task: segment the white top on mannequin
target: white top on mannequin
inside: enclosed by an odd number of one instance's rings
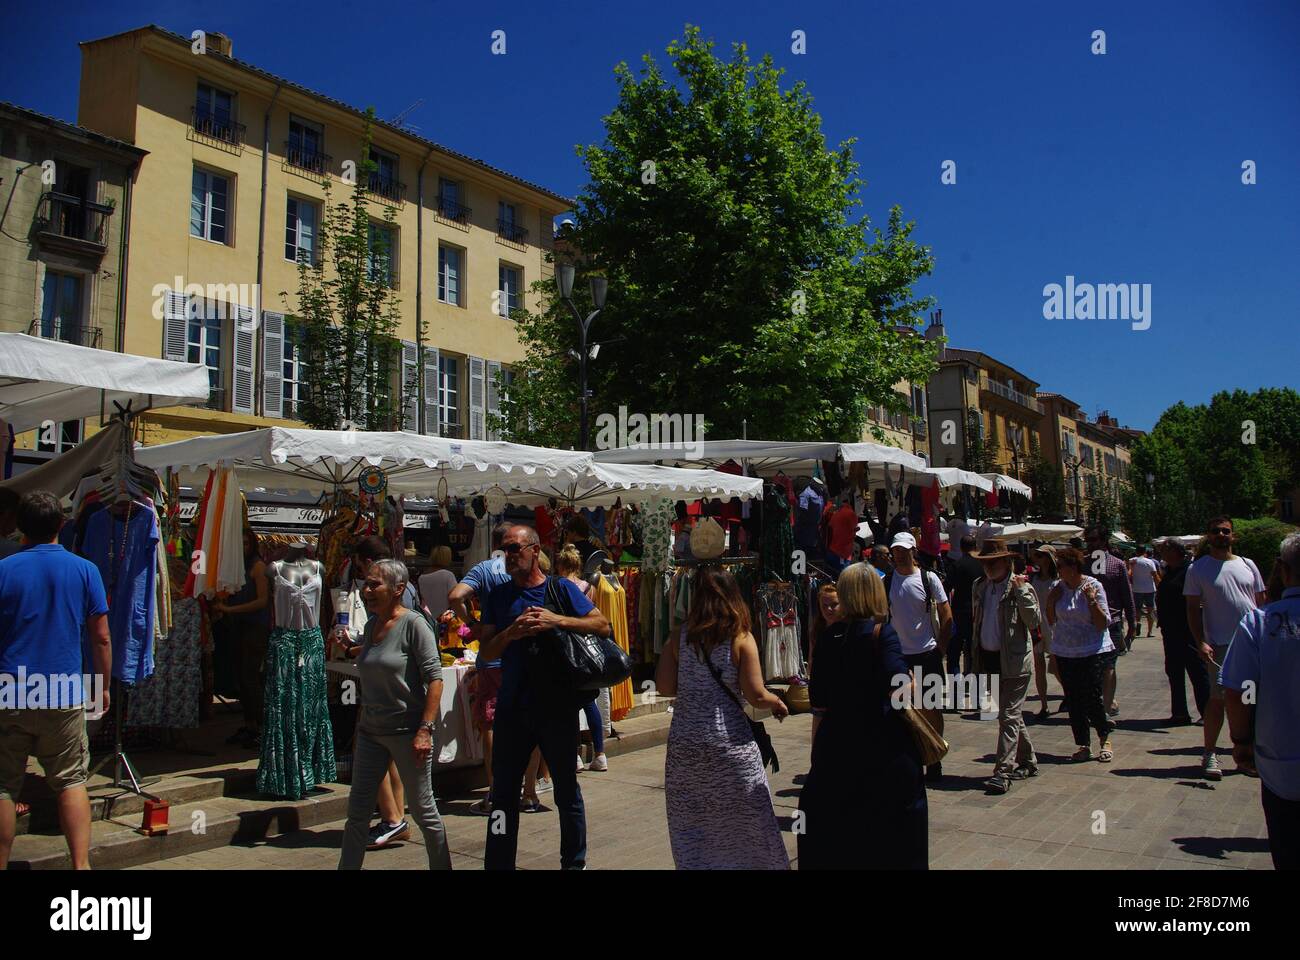
[[[275,625],[280,628],[291,630],[306,630],[319,626],[319,622],[323,580],[323,566],[318,562],[304,558],[292,561],[288,560],[277,561],[270,566],[273,589]]]

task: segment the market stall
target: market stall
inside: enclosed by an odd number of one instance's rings
[[[1033,491],[1028,485],[1012,477],[997,473],[983,473],[982,477],[993,482],[995,491],[1011,493],[1032,500]]]

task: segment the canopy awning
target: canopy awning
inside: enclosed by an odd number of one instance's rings
[[[1033,541],[1042,541],[1047,542],[1057,540],[1062,541],[1081,536],[1084,529],[1080,526],[1064,524],[1023,523],[1003,526],[1002,530],[995,535],[1014,543]]]
[[[839,444],[841,454],[846,462],[864,462],[875,464],[901,465],[919,471],[927,470],[928,466],[924,458],[895,447],[871,442]]]
[[[537,505],[553,498],[566,504],[591,507],[612,505],[621,499],[624,503],[642,503],[665,497],[677,500],[749,498],[762,496],[763,480],[706,469],[688,469],[645,464],[592,463],[584,473],[575,479],[551,478],[538,475],[516,478],[506,485],[508,503],[524,506]]]
[[[469,495],[497,485],[507,490],[524,478],[538,477],[568,483],[581,477],[592,462],[590,452],[564,451],[498,441],[454,440],[405,432],[327,431],[273,427],[233,434],[199,437],[135,450],[136,461],[159,470],[168,467],[181,470],[181,481],[195,485],[202,481],[196,471],[221,465],[235,466],[244,489],[325,491],[356,483],[367,467],[379,467],[387,473],[389,493],[435,498],[440,478],[446,478],[450,496]]]
[[[747,461],[751,471],[760,476],[770,476],[782,471],[788,472],[808,468],[818,461],[835,461],[841,445],[831,442],[777,441],[756,440],[708,440],[695,444],[624,447],[596,452],[595,459],[599,463],[690,465],[714,469],[729,460],[739,463]]]
[[[929,467],[923,472],[938,479],[940,488],[967,485],[988,492],[993,492],[995,483],[982,475],[954,467]]]
[[[114,404],[132,404],[133,409],[205,402],[211,390],[206,366],[113,352],[16,333],[0,333],[0,417],[11,425],[15,433],[22,433],[48,421],[77,420],[115,412]]]
[[[1022,496],[1028,499],[1032,499],[1032,489],[1026,484],[1012,477],[998,473],[985,473],[980,475],[993,482],[996,491],[1004,491]]]

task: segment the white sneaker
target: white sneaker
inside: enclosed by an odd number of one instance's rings
[[[554,788],[550,778],[539,777],[536,782],[536,790],[538,794],[550,791]]]
[[[595,757],[587,769],[596,772],[607,772],[609,768],[607,758],[603,752]]]
[[[582,757],[580,753],[577,757],[577,761],[576,772],[582,772],[586,770],[587,766]]]

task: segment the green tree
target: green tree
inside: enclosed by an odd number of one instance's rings
[[[296,409],[299,418],[315,429],[336,429],[349,426],[365,430],[414,429],[415,424],[403,424],[403,398],[418,389],[416,383],[402,383],[392,389],[400,363],[400,343],[394,338],[399,325],[399,300],[391,285],[394,259],[390,244],[396,210],[383,203],[378,224],[372,215],[371,178],[378,168],[370,157],[372,109],[367,111],[364,132],[348,197],[333,202],[331,176],[323,176],[324,200],[317,233],[317,254],[314,262],[300,252],[297,314],[287,317],[291,334],[301,347],[302,381],[307,391]]]
[[[753,64],[741,43],[724,62],[694,26],[667,47],[675,82],[647,55],[638,76],[624,63],[615,68],[619,102],[604,120],[605,142],[578,148],[589,179],[580,193],[567,243],[581,253],[575,290],[580,308],[587,312],[585,273],[600,272],[608,278],[610,299],[591,332],[595,341],[614,340],[589,367],[592,415],[626,404],[632,412],[702,414],[711,435],[838,440],[859,439],[870,406],[890,403],[897,381],[924,382],[936,367],[938,344],[915,335],[930,301],[913,295],[912,284],[932,270],[932,255],[912,239],[912,226],[895,207],[883,232],[852,216],[862,187],[850,140],[829,150],[804,83],[784,89],[770,55]],[[553,279],[535,283],[542,309],[519,319],[529,376],[512,387],[512,403],[499,424],[517,438],[567,447],[577,441],[576,327],[570,311],[557,298]]]
[[[1030,450],[1025,469],[1025,479],[1034,493],[1031,510],[1034,515],[1045,520],[1058,520],[1064,517],[1066,512],[1064,480],[1060,471],[1055,465],[1043,457],[1036,432],[1030,430]]]
[[[968,409],[965,436],[965,449],[964,469],[977,473],[993,472],[992,457],[983,437],[981,416],[977,409]]]

